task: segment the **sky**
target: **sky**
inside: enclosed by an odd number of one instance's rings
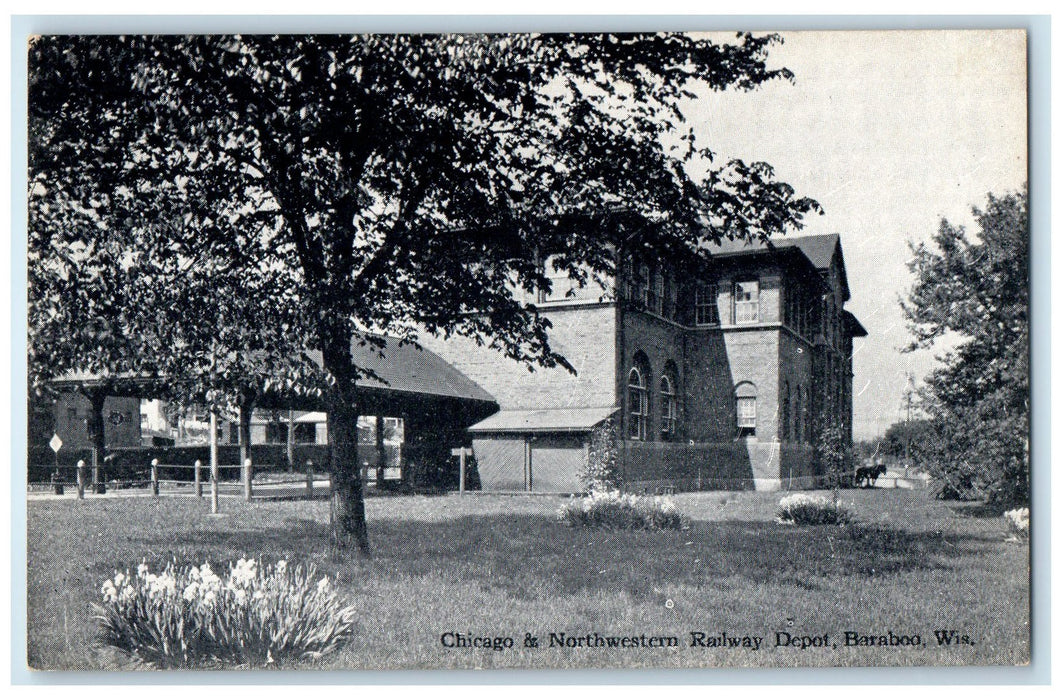
[[[902,417],[908,373],[917,382],[934,367],[939,350],[900,352],[910,339],[898,301],[914,282],[905,264],[911,257],[907,243],[929,241],[943,219],[975,229],[971,207],[984,206],[989,192],[1000,194],[1020,189],[1027,180],[1027,105],[1025,33],[1020,31],[932,31],[874,32],[785,32],[783,45],[771,48],[769,66],[790,68],[796,81],[775,81],[752,92],[707,92],[686,105],[687,116],[699,136],[717,153],[717,165],[732,157],[771,163],[779,179],[794,186],[798,194],[818,200],[826,213],[810,217],[800,235],[840,233],[852,298],[847,307],[862,322],[870,336],[855,341],[853,393],[855,439],[873,438]]]

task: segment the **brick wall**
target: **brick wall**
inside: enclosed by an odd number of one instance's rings
[[[679,326],[644,312],[626,310],[623,315],[623,339],[622,366],[616,377],[619,384],[617,388],[618,395],[626,403],[628,376],[635,362],[635,355],[639,353],[648,361],[649,376],[648,380],[650,418],[647,432],[648,440],[660,440],[662,396],[660,390],[661,377],[667,367],[673,368],[677,401],[679,405],[678,433],[676,438],[681,439],[684,434],[682,427],[682,400],[686,378],[684,359],[685,331]],[[624,414],[623,436],[627,436],[626,423],[630,406],[624,405]]]
[[[616,309],[610,305],[552,308],[542,313],[554,324],[549,333],[552,347],[567,359],[578,372],[574,375],[562,368],[528,370],[526,366],[505,357],[497,350],[478,346],[471,340],[456,337],[445,340],[425,335],[420,340],[421,344],[447,361],[495,397],[501,409],[609,406],[616,403],[615,341],[616,337]]]

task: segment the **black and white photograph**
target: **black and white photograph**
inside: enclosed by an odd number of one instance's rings
[[[25,667],[31,671],[395,671],[457,669],[681,669],[889,667],[1024,667],[1031,661],[1029,65],[1026,29],[644,31],[51,33],[30,35],[26,50],[26,477],[11,496],[25,505]]]

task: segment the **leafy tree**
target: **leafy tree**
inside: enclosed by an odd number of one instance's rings
[[[973,209],[979,229],[974,237],[944,219],[933,239],[933,249],[924,245],[913,247],[914,257],[909,265],[917,280],[902,306],[915,339],[909,348],[927,347],[946,335],[958,336],[958,347],[940,357],[941,366],[927,378],[921,398],[923,411],[928,415],[932,438],[924,441],[924,458],[931,473],[941,481],[945,496],[983,497],[996,502],[1028,502],[1029,372],[1028,292],[1029,283],[1028,188],[999,197],[989,194],[985,209]]]
[[[282,289],[264,289],[259,303],[270,305],[278,294],[297,301],[301,313],[289,336],[293,350],[313,349],[323,356],[332,453],[332,536],[335,544],[369,550],[357,457],[358,380],[366,373],[352,360],[351,340],[382,332],[413,343],[420,333],[468,336],[528,365],[571,367],[549,344],[549,324],[521,292],[551,287],[543,259],[578,283],[613,273],[616,260],[633,251],[678,261],[698,256],[707,240],[765,237],[795,225],[818,206],[775,179],[769,165],[736,160],[720,165],[685,123],[679,105],[696,87],[752,89],[768,80],[792,78],[787,70],[766,68],[767,50],[779,37],[738,34],[730,44],[679,34],[512,35],[215,36],[183,37],[42,37],[30,46],[31,149],[41,170],[79,170],[76,188],[60,178],[47,178],[75,207],[96,211],[120,208],[142,219],[179,215],[183,224],[147,253],[152,259],[205,259],[212,267],[240,263],[245,268],[291,271]],[[31,208],[49,206],[51,197],[31,192]],[[82,133],[87,111],[96,119],[89,138]],[[706,164],[701,180],[690,177],[692,163]]]
[[[912,465],[921,464],[925,459],[924,455],[933,450],[931,442],[935,440],[932,422],[927,419],[921,418],[909,421],[902,421],[895,423],[888,428],[880,444],[880,452],[884,455],[901,458],[908,458]]]

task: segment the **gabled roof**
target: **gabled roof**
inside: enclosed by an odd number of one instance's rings
[[[381,346],[356,338],[350,343],[354,365],[370,371],[375,375],[358,379],[358,385],[363,388],[454,398],[496,403],[494,397],[454,367],[430,351],[410,344],[401,344],[397,338],[384,337]],[[67,374],[51,383],[57,387],[91,385],[103,382],[100,375],[80,372]],[[147,384],[158,379],[128,374],[118,376],[126,384]],[[321,365],[321,352],[309,350],[308,356]]]
[[[766,242],[758,240],[752,241],[724,239],[718,243],[709,243],[706,249],[714,257],[730,257],[750,254],[789,251],[794,250],[799,251],[808,262],[821,272],[829,269],[836,253],[839,257],[843,298],[847,301],[850,297],[839,234],[833,233],[805,236],[784,236],[770,239]]]
[[[500,411],[472,426],[468,430],[473,433],[521,433],[544,432],[587,432],[617,412],[620,408],[613,406],[608,407],[576,408],[530,409]]]
[[[409,344],[403,344],[393,337],[382,338],[383,346],[378,348],[375,344],[355,339],[351,346],[354,365],[375,373],[376,377],[364,377],[358,381],[360,387],[490,402],[495,402],[495,398],[457,369],[429,350]]]

